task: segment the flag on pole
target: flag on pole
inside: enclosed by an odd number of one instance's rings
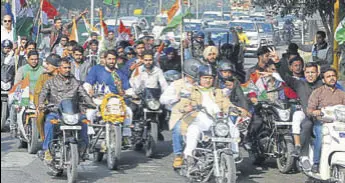
[[[118,32],[119,36],[118,35],[117,41],[127,40],[131,40],[130,39],[131,30],[128,28],[126,28],[122,21],[123,20],[120,20],[120,24],[118,28]]]
[[[34,19],[34,17],[32,9],[27,2],[28,1],[22,0],[15,0],[15,8],[16,12],[15,13],[15,17],[16,21],[14,25],[14,40],[16,41],[19,35],[20,36],[27,36],[30,40],[31,36]]]
[[[115,7],[119,7],[120,5],[120,0],[104,0],[104,4],[109,5],[114,5]]]
[[[27,76],[21,81],[15,84],[11,89],[8,94],[10,103],[14,103],[13,102],[20,105],[21,106],[28,106],[30,101],[30,93],[29,86],[30,82],[29,75],[28,73]]]
[[[180,0],[176,0],[176,1],[174,4],[167,13],[168,17],[168,25],[163,29],[159,35],[163,34],[163,33],[175,28],[182,23],[183,18],[191,14],[190,12],[190,8],[189,7],[185,13],[182,12],[182,7],[181,2]]]
[[[79,42],[77,28],[77,26],[75,18],[73,20],[72,30],[71,33],[69,37],[69,40],[76,40],[74,41]]]
[[[90,35],[91,33],[92,32],[98,32],[98,29],[93,26],[91,26],[91,25],[88,21],[84,15],[83,14],[82,18],[84,22],[86,29],[89,33]]]
[[[43,0],[42,11],[43,14],[47,14],[44,16],[46,16],[50,19],[54,19],[54,17],[59,15],[59,13],[55,7],[50,3],[49,4],[48,0]]]

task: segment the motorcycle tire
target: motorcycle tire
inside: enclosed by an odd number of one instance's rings
[[[113,125],[109,123],[107,123],[106,126],[106,135],[107,155],[107,163],[108,169],[113,170],[117,169],[119,158],[120,160],[120,156],[122,144],[122,138],[121,127],[119,126]]]
[[[229,154],[222,153],[220,157],[220,163],[219,161],[220,169],[220,177],[216,177],[216,183],[236,183],[236,168],[235,161],[232,155],[227,155]]]
[[[67,177],[68,183],[75,183],[77,179],[77,173],[78,175],[77,169],[79,160],[78,145],[76,144],[71,144],[73,143],[69,144],[69,148],[66,153],[67,153],[67,158],[66,162],[69,162],[69,164],[67,164]]]
[[[148,137],[145,143],[145,153],[146,157],[152,158],[154,155],[156,151],[156,146],[158,142],[158,124],[154,122],[152,122],[150,123],[151,127],[150,130],[148,134]]]
[[[331,175],[335,178],[339,180],[335,182],[338,183],[345,183],[345,168],[340,166],[334,166],[333,165]]]
[[[133,150],[136,151],[141,151],[143,149],[144,145],[140,142],[141,143],[137,143],[133,146]]]
[[[2,102],[1,109],[1,131],[2,133],[5,127],[8,115],[8,105],[7,101],[2,101],[1,104]]]
[[[29,137],[28,146],[27,150],[29,154],[36,154],[40,147],[39,140],[39,134],[37,126],[37,119],[35,118],[30,118],[30,123],[28,124],[32,124],[27,128],[29,129],[28,131]]]
[[[94,152],[93,153],[93,162],[101,162],[103,159],[104,153],[102,152],[96,151]]]
[[[277,166],[280,172],[284,174],[289,173],[292,169],[294,165],[294,160],[295,158],[290,154],[292,153],[294,149],[294,145],[292,139],[290,138],[283,138],[278,142],[279,144],[277,145],[281,146],[277,149],[281,149],[282,153],[282,155],[281,157],[277,157],[276,160]]]

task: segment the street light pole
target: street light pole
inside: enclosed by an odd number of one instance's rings
[[[196,0],[196,18],[199,19],[199,0]]]

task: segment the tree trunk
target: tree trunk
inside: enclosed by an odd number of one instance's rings
[[[323,11],[319,9],[319,13],[322,20],[323,25],[325,28],[326,33],[327,35],[328,41],[331,46],[333,46],[333,20],[332,16],[330,16],[328,17]]]

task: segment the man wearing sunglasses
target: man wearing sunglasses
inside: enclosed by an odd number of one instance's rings
[[[3,42],[5,40],[11,40],[9,41],[13,42],[13,36],[12,21],[12,17],[9,15],[5,15],[2,22],[1,29],[1,42]]]

